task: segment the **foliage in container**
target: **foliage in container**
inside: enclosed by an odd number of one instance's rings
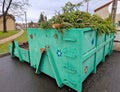
[[[102,18],[96,15],[92,15],[90,19],[91,26],[90,24],[91,28],[92,28],[96,30],[97,32],[98,30],[98,34],[103,34],[101,33],[109,34],[111,32],[115,33],[116,31],[115,27],[112,23],[110,17],[106,18],[107,19],[102,19]]]
[[[41,24],[43,25],[39,27],[44,28],[52,28],[52,24],[57,23],[62,24],[62,28],[68,29],[71,28],[81,28],[90,27],[99,32],[97,33],[99,34],[103,34],[101,33],[109,34],[111,32],[116,32],[115,27],[112,23],[110,17],[106,18],[107,19],[102,19],[102,18],[94,14],[95,15],[91,15],[90,13],[80,11],[78,7],[82,4],[81,3],[77,4],[73,4],[70,2],[69,2],[62,8],[63,13],[59,14],[61,13],[59,13],[51,18],[49,21],[45,21],[45,22]]]

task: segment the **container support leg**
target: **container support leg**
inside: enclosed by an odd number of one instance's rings
[[[55,60],[53,58],[49,48],[48,47],[47,52],[49,61],[52,68],[53,72],[54,75],[58,86],[61,87],[63,86],[62,81],[59,74],[58,69],[56,65]]]
[[[41,60],[41,58],[43,54],[42,52],[39,58],[37,63],[39,63],[35,65],[37,65],[36,70],[36,74],[40,74],[40,69],[39,71]]]

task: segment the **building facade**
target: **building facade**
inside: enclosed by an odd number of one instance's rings
[[[6,23],[7,27],[7,31],[14,30],[16,29],[15,20],[14,16],[10,15],[7,15],[7,22]],[[3,16],[1,14],[0,19],[0,31],[3,31]]]
[[[105,18],[107,18],[110,14],[109,8],[110,4],[112,4],[113,1],[111,1],[101,6],[94,10],[94,13],[98,15],[99,16],[104,19]],[[115,22],[117,25],[117,29],[120,30],[120,13],[119,13],[117,14],[116,15]]]

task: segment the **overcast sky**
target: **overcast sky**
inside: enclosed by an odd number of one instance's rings
[[[29,6],[26,12],[27,14],[27,18],[28,22],[32,21],[37,22],[39,18],[41,12],[45,12],[44,13],[48,18],[50,18],[55,14],[55,10],[59,11],[61,10],[61,6],[62,8],[65,4],[65,3],[69,1],[73,3],[77,3],[83,0],[29,0],[30,5],[31,4],[30,8]],[[108,2],[112,0],[90,0],[89,5],[89,12],[92,13],[95,11],[93,10]],[[21,18],[17,18],[16,21],[17,22],[23,22],[24,24],[24,19],[25,19],[23,15],[21,20]],[[84,11],[86,10],[86,4],[82,5],[84,6],[81,6],[81,10],[85,10]]]

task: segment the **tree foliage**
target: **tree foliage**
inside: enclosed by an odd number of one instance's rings
[[[38,21],[38,25],[41,27],[44,27],[42,26],[47,25],[46,20],[47,22],[47,17],[42,13],[41,13]]]
[[[70,3],[72,2],[67,2],[63,8],[62,6],[62,9],[64,13],[69,12],[76,11],[74,10],[79,10],[80,6],[82,6],[83,2],[80,2],[76,4]]]
[[[39,19],[38,23],[39,22],[45,21],[44,20],[44,16],[41,12]]]
[[[33,21],[32,21],[28,23],[28,26],[31,28],[33,28],[33,23],[34,25]]]

